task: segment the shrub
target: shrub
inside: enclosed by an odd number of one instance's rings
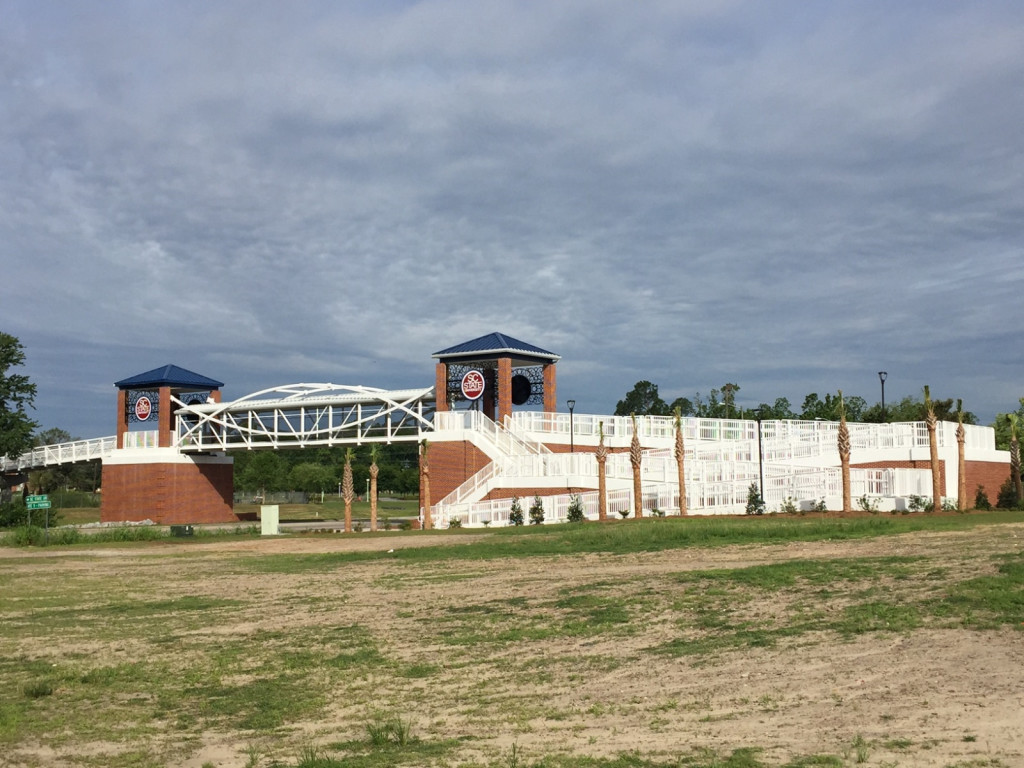
[[[913,494],[908,497],[907,507],[909,511],[918,512],[925,510],[926,503],[925,499],[919,495]]]
[[[524,523],[524,515],[518,495],[513,497],[509,520],[510,525],[517,526],[522,526]]]
[[[28,511],[20,498],[1,504],[0,505],[0,527],[9,528],[25,525],[28,519],[27,513]]]
[[[786,514],[795,514],[799,511],[795,500],[791,497],[787,497],[780,505],[780,512]]]
[[[1008,477],[1002,485],[999,492],[996,505],[1000,509],[1018,509],[1018,501],[1016,497],[1016,490],[1012,478]]]
[[[651,513],[653,517],[664,518],[666,515],[665,511],[660,509],[655,506],[651,508]]]
[[[544,523],[544,512],[543,501],[539,495],[535,495],[533,502],[529,510],[530,525],[539,525]]]
[[[870,498],[865,494],[858,499],[857,503],[860,509],[871,514],[877,514],[879,502],[878,499]]]
[[[579,494],[572,494],[567,513],[567,522],[584,522],[584,511],[582,502]]]
[[[983,511],[988,511],[992,509],[992,506],[987,494],[983,486],[979,484],[977,487],[976,492],[974,506],[975,509]]]
[[[765,510],[765,503],[762,497],[759,489],[757,483],[751,483],[748,489],[746,505],[746,515],[763,515]]]
[[[449,519],[448,525],[449,529],[462,528],[462,519],[457,517]]]

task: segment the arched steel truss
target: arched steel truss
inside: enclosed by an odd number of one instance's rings
[[[325,383],[300,383],[263,390],[227,403],[188,404],[171,397],[176,410],[177,447],[184,452],[196,452],[262,448],[291,448],[372,442],[419,441],[425,432],[433,431],[434,388],[391,391],[372,387],[340,385]]]

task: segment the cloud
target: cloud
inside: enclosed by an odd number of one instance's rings
[[[201,4],[68,6],[12,2],[0,35],[0,256],[9,278],[0,285],[0,327],[23,338],[45,422],[87,435],[111,430],[93,386],[171,362],[223,379],[231,395],[310,378],[388,387],[432,382],[432,351],[496,329],[562,354],[560,392],[571,391],[583,411],[607,412],[639,378],[685,396],[734,380],[755,401],[842,389],[873,399],[877,369],[889,369],[893,396],[949,387],[986,418],[1015,404],[1022,370],[1008,358],[1006,329],[1020,326],[1022,179],[1024,13],[1013,4],[974,6],[758,3],[563,3],[532,6],[452,1],[416,3]]]

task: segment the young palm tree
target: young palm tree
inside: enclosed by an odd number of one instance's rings
[[[675,438],[674,455],[677,462],[678,481],[679,489],[679,513],[681,517],[687,515],[687,508],[685,474],[685,451],[683,431],[681,417],[681,410],[677,407],[675,410]]]
[[[932,478],[933,511],[938,512],[942,507],[942,494],[939,470],[939,465],[936,430],[937,426],[937,419],[934,409],[934,405],[931,399],[929,385],[924,385],[924,402],[926,410],[926,425],[928,433],[930,453],[930,459]]]
[[[607,520],[606,476],[606,463],[609,451],[607,447],[604,443],[603,428],[603,420],[599,424],[599,443],[595,451],[595,456],[598,466],[598,491],[599,495],[598,502],[599,521],[603,522]]]
[[[843,511],[847,513],[852,511],[850,467],[851,441],[846,416],[845,405],[841,389],[839,393],[839,402],[840,420],[838,434],[837,445],[841,463],[842,489],[842,499]]]
[[[967,508],[967,494],[965,448],[966,434],[963,420],[962,399],[957,399],[957,412],[958,424],[956,432],[956,438],[958,446],[958,478],[957,507],[959,511],[965,511]]]
[[[1017,413],[1010,413],[1006,415],[1010,426],[1011,437],[1010,444],[1010,455],[1011,475],[1014,484],[1016,500],[1019,504],[1023,497],[1022,491],[1021,468],[1021,462],[1018,429],[1019,422]]]
[[[428,450],[429,446],[428,441],[425,438],[420,445],[420,472],[422,492],[423,520],[423,528],[426,530],[432,529],[431,498],[430,493]]]
[[[377,485],[379,470],[377,460],[380,454],[380,450],[379,445],[375,443],[370,447],[370,459],[371,461],[369,469],[370,481],[370,531],[377,531],[377,517],[378,495]]]
[[[342,487],[345,509],[344,531],[348,533],[352,532],[352,503],[355,497],[352,470],[351,466],[354,455],[354,450],[350,447],[346,449],[343,476]]]
[[[633,482],[634,510],[634,516],[637,518],[642,518],[642,495],[641,472],[642,451],[640,441],[638,435],[638,431],[635,413],[631,414],[633,430],[633,434],[630,449],[630,458],[632,466]]]

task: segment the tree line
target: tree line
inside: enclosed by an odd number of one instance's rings
[[[703,418],[770,419],[787,419],[840,421],[840,394],[827,393],[821,398],[816,391],[806,395],[798,411],[786,397],[779,397],[770,403],[763,402],[754,407],[737,405],[736,394],[742,389],[739,385],[731,382],[711,390],[706,397],[697,392],[693,398],[679,397],[669,403],[660,397],[658,385],[642,379],[616,404],[615,415],[626,416],[631,414],[672,416],[678,411],[680,415]],[[925,421],[928,409],[923,398],[908,396],[882,407],[880,402],[870,406],[863,397],[842,395],[847,421],[871,423],[915,421]],[[931,401],[937,420],[957,421],[956,404],[953,398],[943,400],[935,399]],[[978,424],[974,413],[965,410],[963,418],[965,424]]]

